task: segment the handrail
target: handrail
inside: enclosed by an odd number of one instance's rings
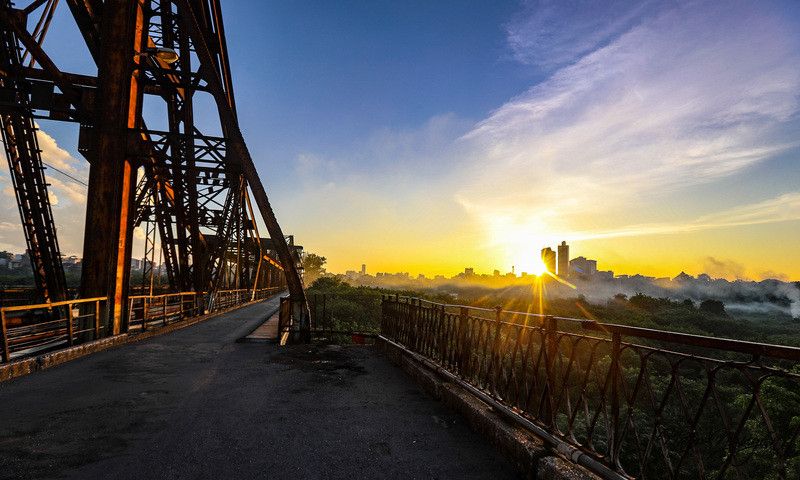
[[[28,305],[0,307],[0,361],[8,363],[14,354],[15,358],[99,339],[104,334],[101,319],[108,315],[103,306],[108,303],[106,297],[88,298]],[[125,332],[143,331],[153,324],[163,325],[207,313],[197,292],[176,292],[154,295],[129,295]],[[225,290],[216,292],[221,301],[208,312],[221,310],[263,299],[282,290],[284,287],[269,287],[258,289]],[[80,312],[72,311],[79,306]]]
[[[93,297],[95,298],[79,299],[55,302],[49,302],[41,304],[25,305],[16,306],[0,307],[0,310],[6,312],[30,310],[55,307],[73,304],[92,303],[99,301],[106,301],[107,297]]]
[[[694,334],[599,322],[593,320],[581,319],[507,310],[502,310],[502,315],[519,315],[541,319],[552,318],[558,321],[574,322],[584,329],[612,334],[617,334],[660,341],[670,342],[734,352],[778,358],[788,360],[800,361],[800,347],[769,344],[718,337],[714,337]],[[495,314],[498,310],[465,305],[449,304],[442,304],[419,298],[404,296],[387,295],[388,299],[398,299],[411,300],[439,307],[475,310]],[[516,324],[513,322],[501,322],[505,324]]]
[[[800,380],[800,348],[743,341],[531,313],[442,304],[416,298],[389,294],[383,297],[381,335],[432,362],[499,403],[539,426],[559,441],[566,442],[602,464],[603,468],[625,478],[793,478],[788,466],[800,463],[800,452],[795,445],[800,437],[800,422],[796,422]],[[774,466],[765,470],[763,461]]]

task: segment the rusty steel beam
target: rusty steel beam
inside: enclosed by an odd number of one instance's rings
[[[34,123],[30,116],[31,109],[29,99],[20,82],[8,76],[7,72],[0,72],[0,87],[15,94],[17,111],[0,115],[0,136],[3,142],[19,212],[39,298],[43,301],[61,301],[66,299],[67,289],[45,175]],[[0,33],[0,66],[21,68],[23,60],[19,46],[20,38],[16,28],[5,28]],[[8,26],[11,19],[24,18],[27,14],[17,10],[11,10],[9,2],[1,2],[0,9],[2,24]],[[38,25],[46,31],[50,19],[43,16]]]
[[[141,57],[136,56],[143,46],[144,18],[143,1],[107,0],[104,4],[101,26],[102,38],[102,53],[98,71],[98,93],[95,108],[95,112],[103,112],[103,120],[94,126],[94,147],[90,154],[92,158],[88,189],[81,287],[81,295],[86,298],[104,296],[109,297],[109,313],[112,319],[108,334],[121,334],[128,293],[134,206],[136,173],[132,158],[127,155],[127,131],[141,127],[142,91],[133,67],[141,62]]]
[[[176,4],[185,19],[185,24],[193,40],[198,58],[205,68],[210,89],[216,102],[222,124],[225,129],[225,135],[229,140],[230,149],[237,160],[241,162],[242,168],[253,192],[254,198],[281,260],[293,305],[293,316],[299,323],[304,336],[310,335],[310,320],[307,302],[300,277],[290,250],[279,225],[239,128],[237,119],[233,109],[233,98],[229,80],[219,69],[219,57],[212,53],[209,39],[201,27],[192,5],[198,3],[187,0],[176,0]],[[215,6],[206,10],[215,12],[218,8],[216,0],[209,0],[210,4]],[[221,26],[221,16],[218,22]]]
[[[13,10],[5,0],[9,14],[0,16],[0,30],[17,36],[40,68],[0,64],[0,75],[10,75],[24,92],[38,92],[29,112],[1,97],[0,109],[4,114],[81,122],[79,150],[90,163],[81,296],[109,296],[109,334],[124,331],[133,228],[143,221],[155,224],[172,289],[212,294],[220,287],[256,288],[287,281],[298,321],[308,326],[307,304],[292,253],[276,220],[241,134],[237,119],[221,10],[217,0],[65,0],[98,69],[97,76],[63,73],[46,53],[42,42],[57,0],[35,0],[22,10]],[[193,103],[195,92],[211,93],[217,103],[222,136],[203,135],[194,124]],[[157,95],[166,105],[168,130],[164,132],[148,131],[141,113],[144,95]],[[272,238],[261,243],[247,199],[249,187]],[[179,61],[169,65],[145,52],[158,46],[176,49]],[[27,15],[38,8],[44,11],[32,34],[27,31]],[[153,258],[153,230],[147,231],[146,258]],[[135,188],[138,170],[145,171],[139,194]]]

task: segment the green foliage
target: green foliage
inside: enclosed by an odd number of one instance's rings
[[[701,302],[699,309],[704,312],[714,315],[725,316],[726,314],[723,302],[716,300],[707,299]]]
[[[447,294],[436,293],[428,294],[421,292],[409,290],[398,291],[375,287],[359,286],[355,287],[337,277],[319,277],[305,290],[311,313],[313,328],[331,331],[367,333],[379,333],[381,318],[381,299],[383,295],[394,295],[424,298],[437,303],[454,303],[454,298]],[[336,343],[350,343],[350,337],[340,334],[330,334],[329,341]]]
[[[302,265],[306,284],[310,284],[325,274],[325,270],[324,265],[327,261],[326,257],[320,256],[313,253],[306,253],[302,261]]]
[[[12,269],[5,267],[0,267],[0,285],[29,286],[33,286],[34,282],[33,273],[29,264],[21,267]]]

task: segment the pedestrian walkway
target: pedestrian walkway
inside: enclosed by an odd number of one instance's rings
[[[266,321],[259,326],[241,340],[245,342],[257,343],[278,342],[278,336],[279,311],[277,311],[269,316]]]
[[[0,478],[149,479],[223,479],[227,478],[324,479],[366,478],[467,479],[518,478],[515,470],[454,414],[439,404],[372,347],[255,344],[236,342],[265,321],[267,313],[278,305],[275,297],[162,336],[112,348],[46,370],[0,383]]]

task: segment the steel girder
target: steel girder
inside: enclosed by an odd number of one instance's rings
[[[0,93],[11,111],[0,115],[0,136],[4,145],[32,268],[40,302],[54,302],[66,300],[67,289],[46,181],[34,123],[30,116],[31,108],[28,96],[21,92],[21,86],[11,78],[0,75]],[[22,67],[28,52],[23,55],[17,35],[11,29],[3,29],[0,33],[0,64],[15,67]],[[32,37],[42,37],[47,30],[55,5],[51,2],[46,5],[42,17]],[[5,9],[11,5],[4,2]]]
[[[124,330],[124,314],[127,300],[133,228],[144,223],[146,233],[145,267],[150,269],[143,280],[142,289],[151,286],[156,231],[159,237],[171,289],[213,293],[220,288],[255,288],[283,280],[288,284],[294,307],[294,317],[307,326],[308,314],[294,250],[289,247],[275,218],[240,131],[237,121],[221,11],[217,0],[65,0],[98,68],[97,77],[60,72],[40,44],[57,0],[35,0],[23,9],[13,9],[7,0],[0,11],[0,25],[4,35],[14,35],[41,68],[4,62],[0,78],[23,85],[20,91],[51,89],[24,113],[18,103],[5,112],[28,119],[46,118],[81,122],[79,149],[91,164],[84,249],[84,266],[81,290],[83,296],[109,296],[111,309],[109,334]],[[197,93],[211,95],[218,109],[221,133],[216,136],[202,134],[194,123],[193,101]],[[160,98],[166,105],[167,131],[148,130],[142,115],[144,101]],[[247,190],[252,190],[259,211],[271,235],[269,248],[259,239]],[[159,46],[174,49],[180,58],[171,65],[145,53]],[[26,31],[28,14],[42,8],[42,20],[32,35]],[[56,243],[54,232],[46,237]]]

